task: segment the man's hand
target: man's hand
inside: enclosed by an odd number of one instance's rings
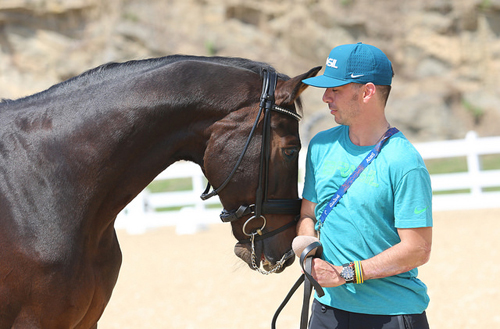
[[[312,275],[315,280],[323,287],[336,287],[346,283],[346,281],[339,275],[342,270],[342,266],[336,266],[316,257],[312,262]]]

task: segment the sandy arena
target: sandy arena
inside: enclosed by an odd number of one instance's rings
[[[142,235],[130,235],[124,230],[117,231],[123,254],[123,265],[112,298],[99,323],[99,329],[157,328],[202,329],[269,329],[274,312],[300,274],[297,262],[281,274],[265,276],[252,271],[233,254],[234,239],[230,231],[230,225],[214,224],[205,231],[192,235],[176,235],[174,226],[147,232]],[[437,329],[484,328],[500,328],[500,256],[498,235],[500,231],[500,209],[439,212],[434,214],[433,250],[430,262],[420,268],[420,277],[428,286],[431,302],[427,311],[431,328]],[[282,313],[277,324],[278,329],[298,329],[303,290],[301,288]]]

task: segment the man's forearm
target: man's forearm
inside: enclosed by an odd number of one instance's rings
[[[317,233],[315,230],[315,224],[314,220],[308,217],[301,217],[298,222],[297,225],[297,235],[299,235],[312,236],[317,237]]]
[[[296,227],[297,235],[301,235],[312,236],[317,237],[317,233],[315,230],[315,210],[316,204],[304,198],[303,197],[302,201],[300,218],[298,222]]]
[[[402,241],[381,253],[369,259],[361,261],[363,272],[363,276],[365,280],[387,277],[406,272],[424,264],[428,261],[431,253],[432,227],[416,229],[405,230],[405,232],[399,231]]]

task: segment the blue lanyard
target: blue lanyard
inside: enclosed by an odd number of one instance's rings
[[[397,128],[393,127],[388,129],[382,138],[375,146],[361,163],[347,179],[333,196],[332,198],[325,208],[320,218],[320,228],[328,215],[338,203],[343,196],[347,190],[352,184],[359,176],[364,169],[377,157],[384,143],[393,135],[400,131]]]

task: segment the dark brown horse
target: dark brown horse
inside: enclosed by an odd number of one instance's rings
[[[300,80],[316,75],[319,67],[292,79],[279,74],[275,93],[268,76],[273,69],[265,64],[242,59],[171,56],[162,58],[101,66],[35,95],[14,101],[5,100],[0,103],[0,328],[95,328],[116,283],[121,262],[121,253],[114,227],[115,216],[157,175],[176,160],[190,160],[200,165],[209,182],[215,187],[226,186],[217,190],[225,210],[221,216],[230,219],[234,235],[239,241],[235,249],[237,254],[253,268],[260,268],[262,262],[270,269],[281,261],[278,272],[294,261],[287,256],[295,233],[293,222],[295,214],[273,209],[273,205],[241,207],[260,203],[258,199],[297,199],[297,156],[300,145],[295,103],[305,86]],[[271,97],[262,92],[263,81],[270,87]],[[264,185],[264,194],[255,192]],[[269,142],[269,147],[264,147],[262,140]]]

